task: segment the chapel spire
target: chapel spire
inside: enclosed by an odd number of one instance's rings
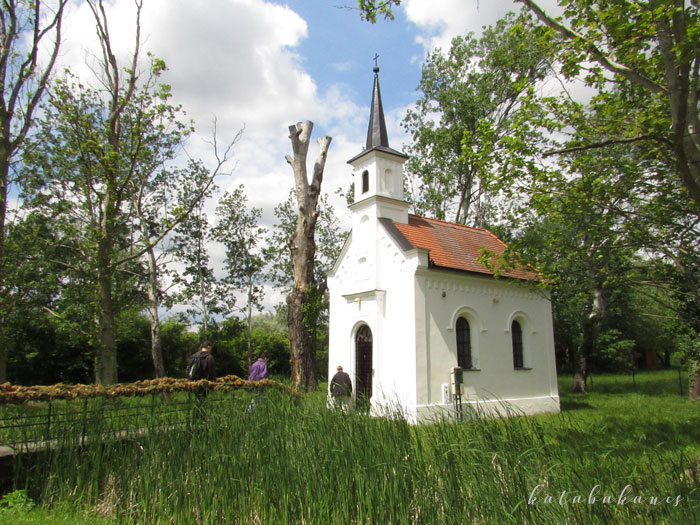
[[[366,146],[366,150],[370,150],[377,147],[389,147],[388,137],[382,104],[378,73],[380,68],[376,65],[377,56],[375,56],[374,78],[374,82],[371,106]]]

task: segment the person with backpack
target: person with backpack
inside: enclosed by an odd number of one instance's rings
[[[195,381],[205,379],[213,382],[216,378],[216,370],[214,358],[211,353],[212,345],[209,341],[204,341],[201,345],[199,351],[190,356],[186,370],[188,380]],[[204,408],[204,404],[207,394],[207,388],[198,388],[195,392],[194,416],[201,419],[207,418]]]
[[[216,370],[214,358],[211,353],[212,345],[209,341],[204,341],[201,346],[199,351],[191,355],[188,361],[187,370],[187,378],[193,381],[205,379],[212,381],[216,380]]]

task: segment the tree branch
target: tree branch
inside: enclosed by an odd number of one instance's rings
[[[625,65],[614,61],[597,46],[583,35],[564,25],[549,16],[532,0],[516,0],[536,15],[539,20],[549,27],[553,29],[570,41],[582,43],[592,59],[600,64],[606,69],[616,74],[620,74],[629,80],[644,87],[654,93],[666,92],[666,89],[662,86]]]
[[[624,139],[610,139],[596,143],[578,146],[545,152],[541,155],[544,157],[555,155],[571,153],[601,148],[612,145],[621,144],[627,144],[650,140],[662,141],[659,137],[652,135],[645,135]]]

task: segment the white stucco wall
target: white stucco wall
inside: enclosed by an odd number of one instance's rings
[[[449,410],[453,405],[443,403],[443,384],[450,384],[450,370],[457,365],[457,351],[455,327],[458,316],[462,316],[469,321],[474,369],[464,371],[464,402],[475,404],[490,411],[499,409],[498,405],[504,401],[525,413],[551,412],[559,409],[550,300],[539,292],[520,285],[516,281],[434,269],[420,269],[416,275],[417,331],[425,336],[424,359],[418,359],[417,410],[420,418],[435,412],[435,404]],[[513,364],[511,324],[514,319],[520,322],[523,334],[524,369],[515,369]]]
[[[414,419],[416,402],[415,332],[413,321],[414,274],[420,260],[419,253],[405,255],[379,223],[373,204],[357,208],[353,222],[358,224],[328,280],[330,300],[329,355],[329,379],[338,365],[343,366],[355,383],[356,371],[355,334],[362,324],[368,325],[373,335],[373,379],[372,407],[377,414],[400,407],[409,419]]]

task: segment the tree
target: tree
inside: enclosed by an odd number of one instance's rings
[[[216,127],[212,144],[217,165],[210,171],[199,161],[190,158],[184,168],[169,167],[168,163],[190,130],[175,118],[179,108],[163,105],[166,118],[161,115],[157,126],[153,128],[159,137],[146,137],[145,143],[156,146],[151,153],[151,159],[136,175],[131,205],[131,213],[139,230],[135,235],[135,243],[144,253],[148,304],[147,309],[151,330],[151,351],[156,377],[164,377],[165,371],[162,352],[160,310],[166,292],[162,285],[162,277],[168,273],[167,264],[172,254],[167,244],[161,243],[165,233],[169,232],[173,225],[181,223],[184,217],[192,214],[194,208],[201,209],[201,203],[215,190],[214,180],[219,175],[232,147],[241,138],[241,130],[220,156],[216,142]],[[165,96],[169,87],[164,86]]]
[[[187,314],[190,320],[200,323],[200,335],[205,338],[209,337],[210,322],[212,315],[226,311],[224,303],[225,295],[209,261],[208,245],[212,238],[211,227],[204,209],[204,203],[200,203],[188,217],[179,223],[175,229],[170,249],[176,261],[185,267],[176,272],[173,278],[177,290],[167,301],[167,305],[184,304],[187,308]]]
[[[358,7],[362,19],[375,24],[378,15],[383,16],[385,20],[393,20],[394,18],[392,7],[400,5],[401,0],[358,0]]]
[[[495,192],[492,181],[502,155],[503,144],[514,131],[523,98],[528,96],[551,72],[550,61],[555,53],[549,32],[541,27],[536,27],[528,17],[509,14],[493,27],[486,28],[478,41],[472,34],[453,39],[449,52],[445,54],[439,49],[431,53],[424,64],[419,89],[421,95],[414,109],[409,110],[402,124],[414,139],[409,148],[408,172],[417,179],[419,187],[413,203],[417,211],[439,219],[480,226],[487,224],[489,217],[489,199]]]
[[[242,184],[232,192],[227,192],[220,200],[216,210],[219,221],[213,232],[213,238],[224,245],[226,250],[226,258],[224,262],[227,274],[222,282],[228,287],[227,295],[232,303],[231,308],[235,305],[234,292],[243,292],[246,299],[245,306],[238,308],[246,321],[247,351],[247,366],[250,367],[253,361],[253,351],[251,337],[251,327],[254,307],[257,312],[262,310],[261,302],[264,295],[259,281],[265,262],[258,248],[258,243],[268,230],[257,225],[263,211],[258,208],[247,209],[247,199]]]
[[[670,281],[653,268],[664,267],[680,253],[698,254],[698,230],[691,203],[679,180],[668,173],[674,169],[663,159],[650,154],[645,144],[611,144],[598,148],[572,148],[556,157],[556,163],[541,164],[523,163],[522,158],[540,156],[542,144],[528,145],[520,143],[503,159],[506,166],[499,183],[510,199],[524,201],[514,222],[527,232],[510,246],[558,284],[553,294],[555,302],[555,325],[565,321],[565,330],[557,329],[557,345],[565,344],[576,368],[580,366],[580,358],[593,359],[605,348],[625,348],[622,340],[614,340],[614,332],[624,334],[614,316],[621,318],[627,296],[636,291],[647,293],[650,286],[669,287]],[[610,102],[625,94],[612,91],[596,97],[586,106],[559,97],[539,100],[553,116],[544,121],[557,123],[549,130],[567,130],[569,145],[600,141],[602,129],[610,130],[609,118],[621,106]],[[537,125],[541,113],[534,113],[527,123]],[[688,270],[698,266],[687,264]]]
[[[147,274],[136,264],[197,207],[208,190],[225,157],[213,173],[203,173],[197,164],[183,175],[199,182],[197,187],[187,186],[193,192],[157,220],[152,206],[158,207],[173,181],[179,176],[177,170],[171,172],[165,163],[171,162],[190,129],[178,121],[180,109],[169,104],[170,88],[157,81],[166,67],[162,61],[152,57],[145,73],[140,69],[140,29],[141,1],[136,2],[134,52],[128,68],[121,68],[113,52],[103,0],[89,0],[88,4],[93,12],[102,53],[99,69],[95,69],[100,88],[87,87],[70,75],[56,83],[37,140],[42,145],[27,153],[26,164],[36,176],[34,191],[25,195],[28,205],[54,217],[66,233],[65,243],[70,246],[76,263],[95,294],[97,325],[95,376],[98,383],[109,384],[117,381],[117,347],[115,319],[118,312],[117,289],[124,284],[126,275],[141,276]],[[151,293],[157,297],[157,277],[151,267]]]
[[[278,286],[285,291],[289,291],[294,283],[290,253],[288,248],[289,240],[295,232],[298,213],[296,206],[296,190],[292,189],[286,201],[275,207],[274,213],[278,221],[271,233],[265,257],[270,263],[267,275]],[[318,217],[314,233],[316,246],[314,265],[314,278],[320,288],[326,291],[326,275],[337,259],[347,235],[340,230],[340,225],[334,207],[330,204],[327,193],[318,198]]]
[[[533,0],[517,0],[529,9],[545,24],[559,33],[569,44],[568,52],[564,55],[563,70],[569,76],[579,76],[585,62],[589,61],[597,65],[587,73],[587,81],[602,90],[610,83],[622,83],[629,89],[637,88],[650,95],[652,100],[642,118],[636,121],[634,126],[626,126],[627,134],[612,134],[597,143],[585,144],[589,148],[613,142],[651,141],[669,160],[675,167],[675,171],[695,203],[696,208],[700,208],[700,123],[697,86],[700,80],[700,21],[697,2],[692,0],[689,7],[684,0],[656,0],[650,1],[628,0],[613,2],[585,0],[573,0],[561,3],[565,6],[564,17],[568,20],[569,26],[548,15]],[[606,78],[604,72],[612,73],[613,79]]]
[[[0,12],[0,227],[0,297],[5,298],[9,296],[5,287],[5,274],[7,262],[5,247],[8,194],[11,183],[20,181],[12,179],[15,157],[21,149],[33,124],[34,113],[44,94],[60,48],[64,8],[68,0],[58,0],[52,3],[39,0],[4,0]],[[3,314],[13,309],[0,299],[0,367],[0,382],[5,381],[7,376],[7,350],[3,337]],[[42,49],[48,49],[49,59],[43,64],[39,64],[39,54]]]
[[[309,121],[289,126],[294,157],[287,155],[286,160],[293,168],[298,211],[296,226],[295,230],[289,241],[289,246],[294,284],[287,298],[288,318],[293,387],[303,391],[314,391],[317,385],[314,370],[314,354],[308,327],[306,321],[313,312],[307,312],[310,305],[316,304],[319,300],[314,273],[314,264],[316,248],[315,230],[319,212],[317,207],[328,149],[332,138],[327,136],[318,140],[319,149],[310,184],[307,175],[307,155],[313,124]]]
[[[315,369],[317,374],[325,374],[328,368],[323,363],[327,350],[329,303],[326,274],[332,267],[339,255],[347,235],[341,231],[339,222],[333,207],[329,202],[327,194],[323,194],[318,201],[318,209],[319,213],[314,234],[316,246],[314,265],[314,277],[316,285],[315,301],[308,303],[306,310],[306,322],[315,358]],[[270,263],[267,274],[269,279],[288,294],[294,282],[292,273],[291,254],[288,248],[289,240],[295,232],[297,217],[295,201],[295,191],[292,190],[287,200],[276,207],[274,213],[278,220],[271,234],[265,257]],[[286,306],[279,311],[286,313]]]

